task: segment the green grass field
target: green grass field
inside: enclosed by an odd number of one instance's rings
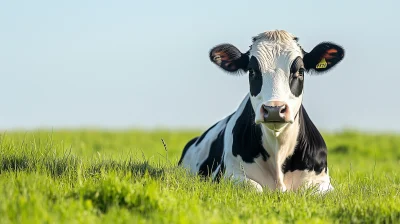
[[[0,137],[0,223],[184,223],[390,223],[400,223],[400,135],[379,134],[364,134],[356,132],[328,133],[323,134],[328,145],[329,167],[336,191],[323,195],[316,195],[308,191],[284,193],[274,192],[257,193],[246,185],[237,185],[224,181],[218,184],[186,174],[183,169],[175,167],[185,143],[194,136],[200,134],[200,131],[115,131],[111,132],[101,131],[79,130],[81,131],[57,131],[3,132]],[[165,151],[161,138],[166,142],[167,149]]]

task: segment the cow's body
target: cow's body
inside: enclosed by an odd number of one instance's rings
[[[225,45],[214,48],[210,55],[211,60],[225,70],[231,72],[235,72],[239,69],[245,71],[250,70],[250,92],[245,97],[235,112],[216,123],[201,135],[188,142],[183,151],[182,156],[178,164],[186,168],[192,173],[207,176],[217,179],[223,177],[241,181],[249,182],[261,191],[264,187],[274,190],[295,190],[302,186],[315,186],[321,193],[333,189],[328,172],[327,161],[327,148],[321,135],[308,116],[302,104],[303,80],[301,69],[309,69],[308,66],[321,58],[315,59],[316,52],[323,52],[322,56],[332,68],[334,61],[329,53],[333,47],[326,49],[326,46],[319,46],[312,54],[305,56],[305,52],[297,45],[297,40],[284,31],[274,31],[261,35],[260,41],[254,41],[252,50],[245,54],[240,54],[235,48]],[[342,50],[334,45],[336,52]]]
[[[326,157],[326,149],[325,144],[317,129],[314,126],[305,111],[304,106],[297,117],[293,128],[299,128],[299,133],[302,129],[301,137],[295,136],[289,136],[298,140],[295,145],[288,145],[287,150],[277,152],[273,150],[276,147],[268,147],[268,145],[275,144],[280,144],[277,142],[267,142],[267,138],[260,127],[254,124],[254,113],[247,95],[237,110],[232,114],[219,121],[200,136],[195,138],[187,143],[183,155],[179,164],[188,169],[194,174],[198,174],[206,176],[211,175],[214,179],[222,177],[234,178],[241,180],[248,180],[259,189],[262,186],[266,186],[271,189],[290,190],[298,189],[302,183],[310,183],[318,184],[321,191],[332,189],[329,178]],[[315,141],[314,144],[319,144],[319,147],[311,148],[307,147],[308,141]],[[278,180],[282,178],[284,185],[280,185]]]

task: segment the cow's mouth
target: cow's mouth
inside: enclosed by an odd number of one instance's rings
[[[290,122],[280,121],[271,121],[267,122],[264,122],[262,123],[264,126],[272,131],[277,132],[281,132],[289,123]]]

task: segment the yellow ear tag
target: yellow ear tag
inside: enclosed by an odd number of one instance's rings
[[[322,59],[316,66],[317,69],[324,68],[328,67],[327,66],[327,63],[325,59],[326,58],[322,58]]]

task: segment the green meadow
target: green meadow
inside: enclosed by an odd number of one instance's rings
[[[268,191],[259,194],[246,185],[235,185],[225,180],[218,184],[189,175],[181,168],[176,166],[184,146],[192,137],[201,134],[201,130],[183,131],[168,131],[164,130],[150,131],[135,130],[123,131],[75,130],[39,131],[21,132],[2,132],[0,136],[0,223],[196,223],[371,223],[400,223],[400,135],[390,134],[376,134],[348,131],[333,133],[323,133],[328,147],[328,163],[335,191],[320,196],[308,190],[282,193]]]

